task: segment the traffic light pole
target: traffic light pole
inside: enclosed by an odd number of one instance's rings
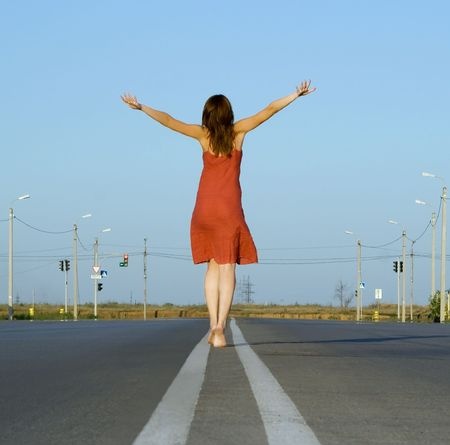
[[[66,319],[68,311],[68,272],[67,263],[65,262],[65,284],[65,319]]]
[[[94,319],[97,320],[97,299],[98,285],[98,281],[96,277],[93,281],[94,281]],[[98,267],[98,238],[95,238],[94,247],[94,267]],[[95,270],[94,273],[96,273]]]
[[[398,321],[400,321],[400,258],[397,258],[397,301],[398,305],[397,316]]]
[[[393,260],[393,270],[396,275],[397,283],[397,318],[399,322],[400,320],[400,272],[402,268],[401,262],[399,257],[398,256],[394,262]]]

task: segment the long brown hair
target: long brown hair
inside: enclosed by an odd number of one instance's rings
[[[234,135],[234,116],[231,104],[227,97],[221,94],[211,96],[205,103],[202,116],[202,125],[208,129],[210,146],[213,152],[216,156],[223,155],[229,156],[233,149]]]

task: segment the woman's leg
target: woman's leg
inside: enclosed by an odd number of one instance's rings
[[[230,310],[233,298],[235,287],[236,280],[235,276],[235,272],[236,264],[224,264],[219,266],[219,300],[218,321],[217,325],[224,329],[226,325],[227,318]]]
[[[232,303],[235,286],[235,264],[224,264],[219,266],[219,302],[217,326],[214,330],[214,334],[213,343],[215,347],[226,347],[226,340],[223,332],[226,324],[227,319]]]
[[[208,263],[206,272],[204,285],[205,291],[205,297],[209,313],[210,319],[210,326],[212,330],[217,326],[218,318],[219,296],[219,266],[213,258]]]

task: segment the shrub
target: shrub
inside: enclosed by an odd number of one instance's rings
[[[440,320],[440,302],[441,300],[440,295],[440,291],[436,291],[434,295],[430,295],[429,300],[429,312],[428,317],[431,321],[435,322],[439,322]]]

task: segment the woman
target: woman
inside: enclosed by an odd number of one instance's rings
[[[130,108],[142,111],[150,117],[170,129],[196,139],[202,148],[204,166],[201,177],[191,223],[191,245],[194,264],[206,262],[207,266],[205,278],[205,295],[210,317],[210,330],[208,342],[215,347],[226,347],[224,330],[232,302],[235,286],[235,272],[236,264],[248,264],[257,262],[257,252],[245,220],[241,202],[241,192],[239,178],[243,142],[246,134],[254,129],[298,98],[314,92],[315,88],[310,88],[310,81],[304,81],[297,87],[295,92],[273,102],[253,116],[235,122],[231,105],[224,95],[211,96],[204,105],[202,120],[202,125],[187,124],[174,118],[168,114],[142,104],[133,95],[125,94],[121,98]]]

